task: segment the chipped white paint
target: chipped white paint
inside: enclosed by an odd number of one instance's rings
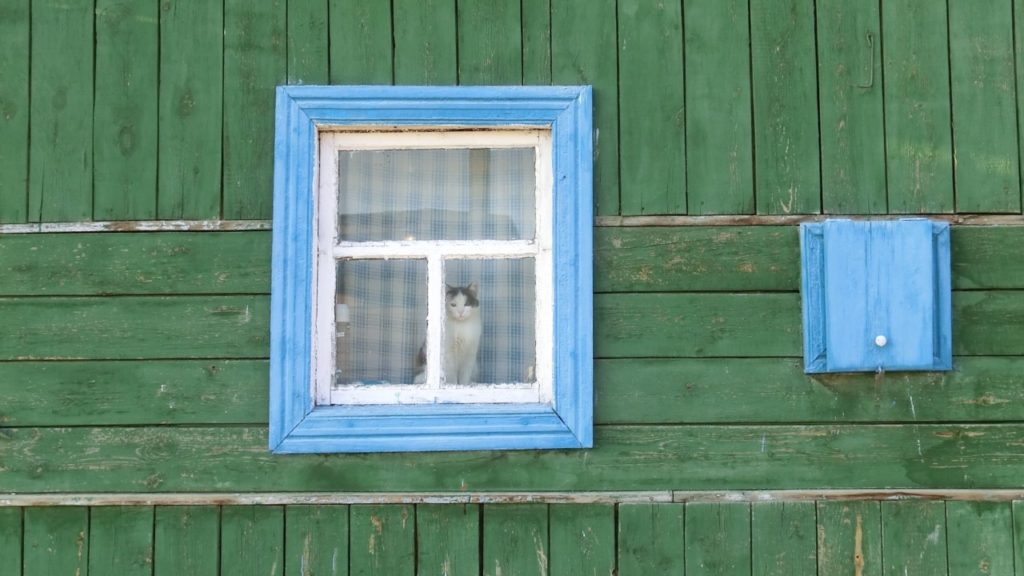
[[[147,232],[242,231],[271,230],[271,221],[265,220],[156,220],[154,221],[114,221],[68,222],[19,224],[0,224],[0,235],[13,234],[50,233],[84,233],[107,232],[115,233],[132,232]]]

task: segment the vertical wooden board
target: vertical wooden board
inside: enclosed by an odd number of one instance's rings
[[[982,3],[969,0],[949,0],[949,45],[953,116],[953,138],[956,162],[956,208],[958,212],[1021,212],[1021,195],[1015,76],[1013,10],[1011,0],[998,0]]]
[[[588,504],[560,504],[549,506],[549,533],[550,545],[548,573],[562,575],[610,576],[615,573],[616,563],[615,559],[616,543],[615,509],[613,505]]]
[[[817,548],[818,576],[847,576],[854,574],[861,576],[882,576],[882,553],[879,503],[870,501],[823,501],[817,503]]]
[[[95,507],[90,510],[89,574],[106,574],[122,576],[150,576],[153,571],[154,508],[150,506],[113,506],[109,507]]]
[[[328,0],[287,0],[287,84],[311,84],[318,85],[327,84],[329,79],[328,14]]]
[[[550,0],[521,0],[522,18],[522,48],[523,84],[530,85],[545,85],[551,83],[551,19]]]
[[[618,7],[621,208],[622,215],[681,214],[686,212],[685,129],[682,28],[681,6],[679,2],[650,2],[646,0],[619,0]]]
[[[23,545],[22,541],[23,531],[22,509],[15,507],[0,507],[0,574],[15,575],[21,574],[22,564],[22,553]]]
[[[330,83],[335,84],[392,84],[393,78],[392,8],[390,0],[330,0],[329,13]]]
[[[550,574],[549,570],[548,507],[544,504],[505,504],[503,505],[485,505],[483,519],[483,572],[485,576],[506,576],[512,574],[519,576],[538,576]]]
[[[884,560],[883,575],[888,576],[904,576],[908,574],[947,574],[946,552],[947,548],[946,537],[945,506],[944,502],[916,501],[894,502],[881,502],[882,547]]]
[[[1012,502],[1011,510],[1011,514],[1013,522],[1013,536],[1015,576],[1024,576],[1024,501],[1016,500]]]
[[[31,8],[31,46],[30,151],[28,220],[33,222],[46,221],[82,221],[91,219],[93,195],[93,86],[94,6],[92,0],[71,0],[59,3],[48,0],[33,0]]]
[[[287,555],[285,561],[284,574],[300,576],[314,575],[331,576],[348,575],[349,517],[348,506],[337,505],[319,506],[294,505],[286,507],[285,520],[286,531],[285,538],[285,550]]]
[[[94,184],[93,217],[98,220],[141,220],[154,218],[157,212],[158,38],[158,6],[156,2],[139,2],[135,0],[96,0],[96,57],[94,131],[93,136],[94,158]]]
[[[267,0],[259,2],[244,0],[226,0],[224,23],[224,118],[222,207],[224,219],[269,219],[271,215],[273,166],[275,87],[286,80],[286,13],[284,0]]]
[[[686,188],[688,213],[693,215],[714,214],[749,214],[754,213],[752,113],[749,38],[749,13],[747,0],[684,0],[686,108]]]
[[[458,0],[458,80],[461,85],[499,85],[520,84],[522,80],[522,54],[521,7],[519,2],[509,2],[505,0]]]
[[[685,505],[674,503],[659,503],[655,504],[623,504],[618,506],[618,522],[617,559],[619,576],[645,576],[655,574],[670,576],[681,576],[685,569],[684,525]]]
[[[24,510],[23,539],[24,543],[22,573],[26,575],[64,575],[87,574],[89,561],[89,509],[84,507],[29,507]]]
[[[417,574],[442,574],[448,576],[480,576],[480,506],[475,504],[422,504],[416,507]]]
[[[743,574],[751,574],[751,525],[750,506],[745,503],[692,503],[686,505],[685,548],[686,576],[739,576]]]
[[[884,95],[888,207],[890,213],[931,213],[948,212],[953,209],[953,180],[947,27],[946,3],[909,0],[889,0],[883,3]]]
[[[595,214],[601,216],[619,214],[619,184],[618,87],[616,38],[616,0],[551,0],[551,55],[552,80],[554,84],[593,85],[594,126],[594,180]]]
[[[416,521],[414,507],[409,505],[353,505],[350,509],[350,576],[412,576],[416,569],[415,530]]]
[[[757,214],[796,214],[821,212],[817,79],[815,41],[814,0],[750,0],[752,87],[754,114],[754,155]]]
[[[417,85],[453,85],[457,83],[456,11],[455,0],[393,0],[394,51],[394,76],[396,84]]]
[[[0,0],[0,78],[5,79],[0,84],[0,223],[22,223],[27,219],[27,201],[29,130],[29,37],[30,24],[29,15],[30,0]]]
[[[223,104],[223,0],[162,0],[160,14],[160,57],[158,179],[157,205],[158,217],[166,219],[215,219],[220,217],[221,203],[221,183]]]
[[[947,548],[949,576],[1013,576],[1015,570],[1014,563],[1013,521],[1011,503],[1006,502],[951,501],[946,503],[946,518],[948,538]]]
[[[880,56],[881,41],[879,2],[837,0],[817,0],[818,80],[820,115],[823,212],[831,214],[878,214],[887,212],[882,76]]]
[[[767,502],[752,504],[751,517],[751,526],[752,538],[751,548],[753,576],[780,576],[816,574],[816,515],[814,502]]]
[[[284,518],[282,506],[225,506],[222,511],[221,525],[220,576],[276,576],[283,572],[284,558]]]
[[[219,540],[220,508],[212,506],[170,506],[155,508],[154,561],[153,576],[218,576]]]

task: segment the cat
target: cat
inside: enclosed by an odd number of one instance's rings
[[[443,353],[446,384],[469,385],[478,378],[478,355],[482,332],[482,319],[480,311],[479,288],[475,281],[465,286],[453,286],[446,283],[445,306],[444,341]],[[426,359],[425,350],[422,346],[416,359],[416,375],[413,383],[425,383],[425,371]]]

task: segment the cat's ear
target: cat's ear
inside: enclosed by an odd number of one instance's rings
[[[478,286],[477,282],[471,282],[466,289],[474,298],[478,298],[479,296]]]
[[[446,292],[450,292],[456,288],[447,283],[445,285]]]

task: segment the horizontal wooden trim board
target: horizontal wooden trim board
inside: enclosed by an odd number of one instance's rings
[[[67,233],[112,232],[209,231],[238,231],[271,230],[271,220],[159,220],[137,221],[129,220],[127,221],[97,221],[14,224],[0,224],[0,234]]]

